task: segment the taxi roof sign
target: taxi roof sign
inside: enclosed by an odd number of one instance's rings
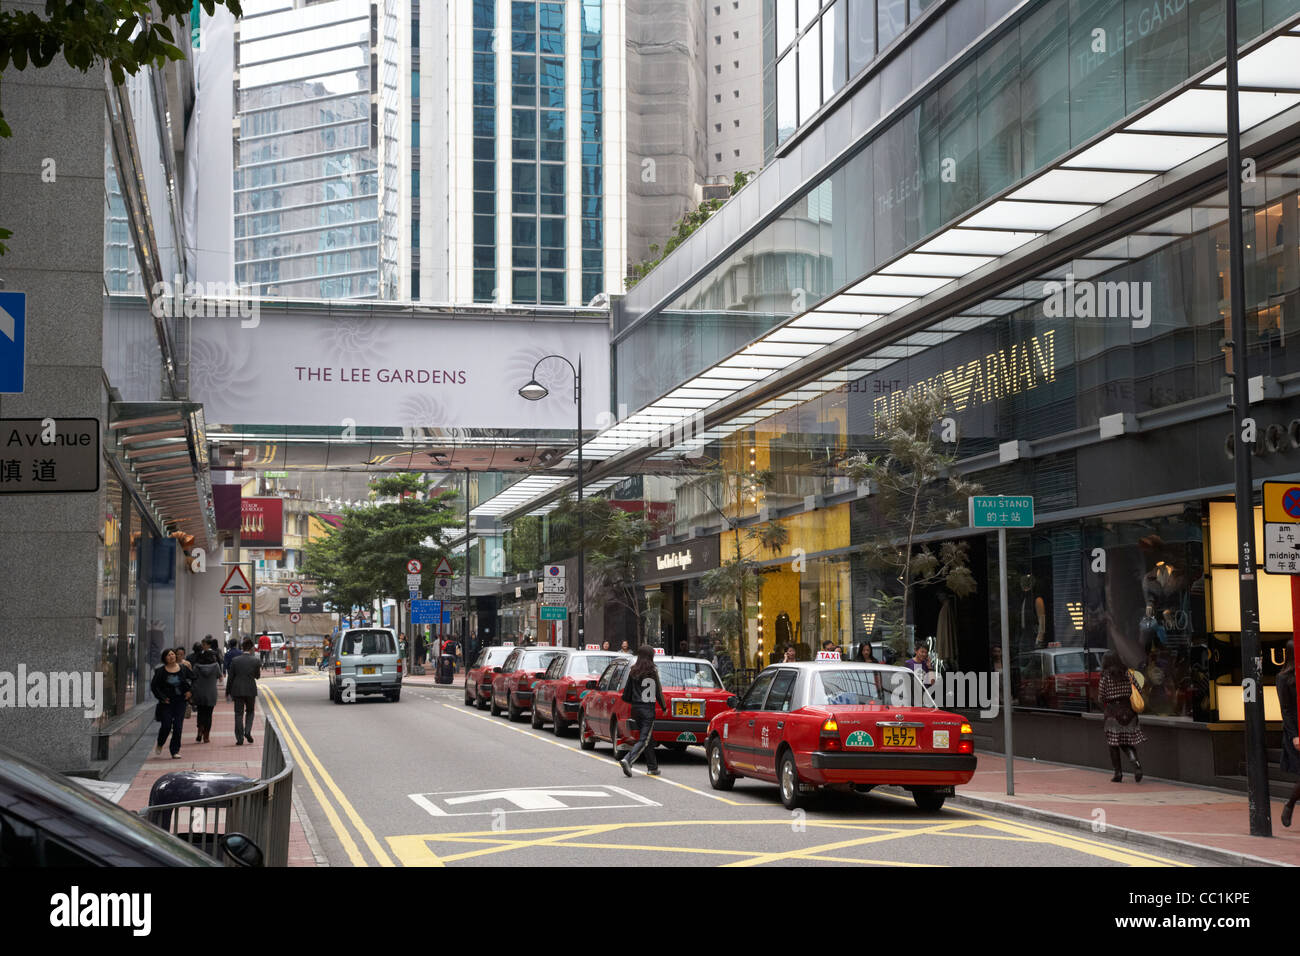
[[[1265,523],[1300,523],[1300,482],[1278,481],[1264,481],[1263,486],[1263,519]]]

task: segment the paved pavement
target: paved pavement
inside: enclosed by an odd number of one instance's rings
[[[168,773],[184,770],[205,770],[239,774],[255,779],[260,777],[264,739],[265,707],[258,706],[254,724],[254,743],[237,745],[235,740],[233,704],[221,697],[214,713],[210,743],[195,743],[197,728],[194,718],[185,721],[179,758],[173,760],[165,744],[161,757],[153,754],[159,724],[154,723],[106,781],[78,781],[128,810],[137,811],[148,806],[150,789],[158,778]],[[329,865],[324,854],[313,850],[314,834],[309,835],[311,825],[300,812],[299,785],[295,780],[295,798],[292,810],[288,858],[288,866],[306,866]],[[263,678],[259,683],[263,689],[293,678],[282,675]]]
[[[1014,762],[1015,796],[1005,795],[1005,762],[1001,756],[981,754],[975,779],[957,791],[960,805],[1015,812],[1037,820],[1054,822],[1095,832],[1102,826],[1112,837],[1141,845],[1191,848],[1229,864],[1271,863],[1275,865],[1300,865],[1300,814],[1289,830],[1279,823],[1283,800],[1272,799],[1273,837],[1250,837],[1247,795],[1146,777],[1141,784],[1135,783],[1126,760],[1123,783],[1112,783],[1110,772],[1023,759]]]

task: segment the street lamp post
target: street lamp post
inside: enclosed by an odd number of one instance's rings
[[[549,390],[536,379],[536,371],[542,362],[551,358],[556,358],[566,363],[574,373],[574,400],[577,407],[577,502],[578,524],[578,600],[576,645],[580,650],[585,644],[585,567],[584,563],[585,541],[585,525],[582,507],[583,497],[583,468],[582,447],[583,441],[581,396],[581,359],[580,355],[576,367],[566,357],[556,354],[542,356],[535,364],[530,381],[519,389],[519,396],[531,401],[538,401],[549,395]]]

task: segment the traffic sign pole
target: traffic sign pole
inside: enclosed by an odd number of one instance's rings
[[[1002,664],[1002,682],[1004,737],[1004,746],[1006,765],[1006,795],[1014,795],[1014,757],[1012,719],[1010,664],[1011,660],[1008,609],[1008,577],[1006,528],[998,528],[999,575]]]

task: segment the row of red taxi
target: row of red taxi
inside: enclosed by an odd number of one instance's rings
[[[975,769],[972,727],[962,716],[936,709],[910,669],[831,660],[773,665],[760,673],[741,700],[727,690],[710,662],[690,657],[656,656],[667,709],[656,708],[653,738],[657,744],[680,751],[692,745],[705,746],[711,786],[729,790],[737,778],[748,777],[776,783],[787,808],[802,806],[808,794],[823,786],[866,791],[879,784],[908,788],[921,810],[938,810],[956,786],[970,781]],[[467,673],[464,687],[465,703],[519,720],[528,712],[534,729],[550,724],[557,737],[576,724],[581,748],[588,751],[601,741],[611,743],[616,754],[639,739],[622,692],[635,657],[627,654],[546,646],[485,647]]]

